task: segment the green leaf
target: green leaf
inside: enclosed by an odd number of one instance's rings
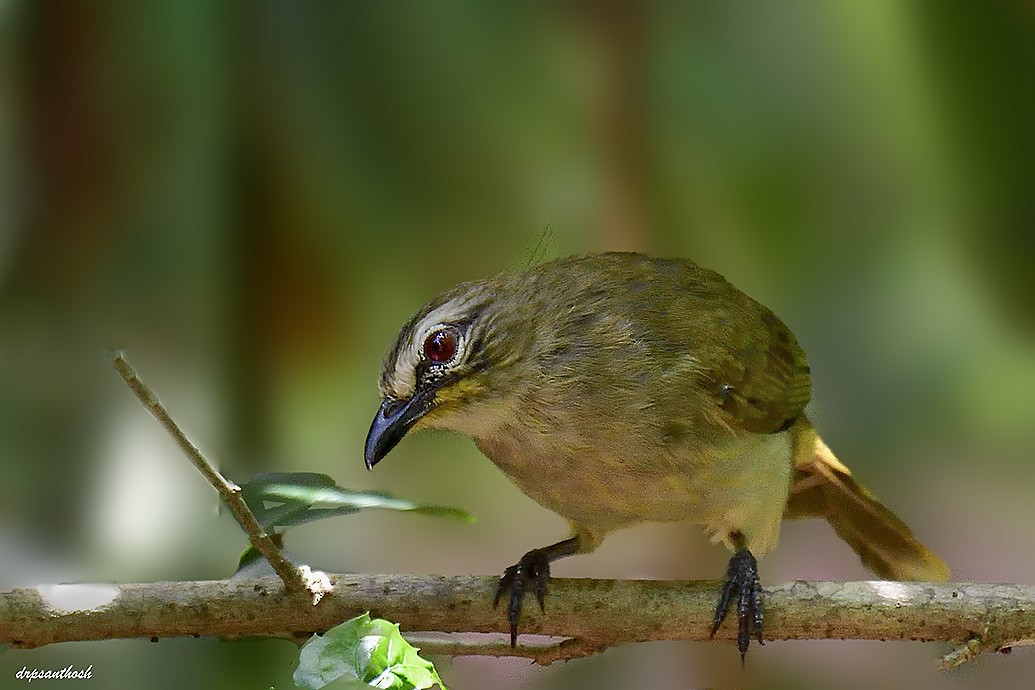
[[[302,524],[316,520],[354,512],[359,509],[345,506],[335,510],[315,508],[316,499],[306,500],[307,494],[335,486],[333,479],[326,474],[298,472],[256,473],[242,488],[242,496],[264,530],[271,531],[276,527],[287,527]],[[285,501],[283,497],[270,495],[270,489],[283,486],[294,487],[296,499]]]
[[[439,677],[432,663],[420,657],[417,649],[408,643],[400,633],[397,625],[381,619],[371,619],[369,614],[364,614],[330,629],[322,636],[314,635],[302,648],[294,678],[296,685],[307,690],[317,690],[338,679],[342,679],[348,689],[373,687],[385,690],[423,690],[437,684],[444,690],[448,690]]]
[[[281,546],[282,534],[287,528],[318,520],[357,512],[363,508],[378,508],[411,512],[472,522],[474,518],[471,514],[456,508],[418,503],[394,497],[385,493],[356,491],[337,486],[332,478],[325,474],[305,472],[273,472],[256,474],[242,487],[242,496],[264,531],[273,533],[273,538]],[[260,561],[261,555],[250,545],[239,558],[237,573]]]
[[[465,511],[451,507],[423,504],[394,497],[385,493],[356,491],[337,486],[331,477],[325,474],[301,472],[256,473],[242,488],[242,495],[264,530],[271,531],[277,527],[290,527],[322,519],[355,512],[363,508],[379,508],[412,512],[473,522],[474,517]]]

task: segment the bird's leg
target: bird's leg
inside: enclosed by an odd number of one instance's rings
[[[737,593],[737,614],[739,625],[737,640],[743,666],[752,633],[760,644],[764,644],[762,637],[763,616],[762,589],[759,582],[756,559],[744,545],[742,536],[738,534],[733,537],[738,548],[729,561],[726,579],[723,585],[715,613],[711,636],[715,635],[725,618],[734,593]]]
[[[549,546],[529,551],[514,565],[507,568],[499,580],[493,606],[497,606],[504,593],[509,589],[510,594],[507,612],[510,626],[510,640],[512,648],[516,647],[517,631],[524,595],[529,585],[534,590],[541,609],[545,611],[545,597],[550,576],[550,562],[574,554],[579,550],[579,537],[575,536]]]

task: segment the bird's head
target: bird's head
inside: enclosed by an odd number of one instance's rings
[[[364,457],[368,470],[381,460],[411,429],[429,427],[470,430],[480,417],[484,419],[509,388],[507,380],[516,371],[514,353],[524,338],[514,327],[513,306],[501,300],[503,276],[488,280],[461,284],[441,294],[420,310],[403,326],[383,362],[379,384],[382,402],[367,435]]]

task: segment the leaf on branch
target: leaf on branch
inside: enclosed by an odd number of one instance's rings
[[[336,626],[322,635],[314,635],[301,650],[299,664],[293,678],[296,685],[307,690],[317,690],[341,678],[346,684],[335,686],[355,690],[372,687],[395,690],[424,690],[437,684],[444,690],[448,690],[441,680],[433,664],[417,655],[419,650],[408,643],[402,636],[397,625],[381,619],[373,619],[366,613]]]
[[[269,472],[256,474],[241,487],[241,495],[263,530],[270,533],[319,520],[354,513],[364,508],[377,508],[410,512],[471,522],[475,519],[470,513],[457,508],[419,503],[395,497],[386,493],[357,491],[338,486],[329,475],[309,472]],[[262,557],[250,546],[239,558],[238,571]],[[281,535],[274,535],[274,540],[282,546]]]
[[[285,528],[327,518],[356,512],[363,508],[378,508],[411,512],[472,522],[474,518],[471,514],[457,508],[419,503],[394,497],[386,493],[357,491],[337,486],[332,478],[326,474],[305,472],[273,472],[255,474],[242,488],[242,496],[265,531],[270,531],[278,527]]]

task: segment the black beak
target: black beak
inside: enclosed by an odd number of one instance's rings
[[[369,470],[392,450],[418,420],[431,409],[434,390],[417,393],[405,400],[398,400],[391,398],[384,399],[372,423],[366,439],[364,456],[366,468]]]

